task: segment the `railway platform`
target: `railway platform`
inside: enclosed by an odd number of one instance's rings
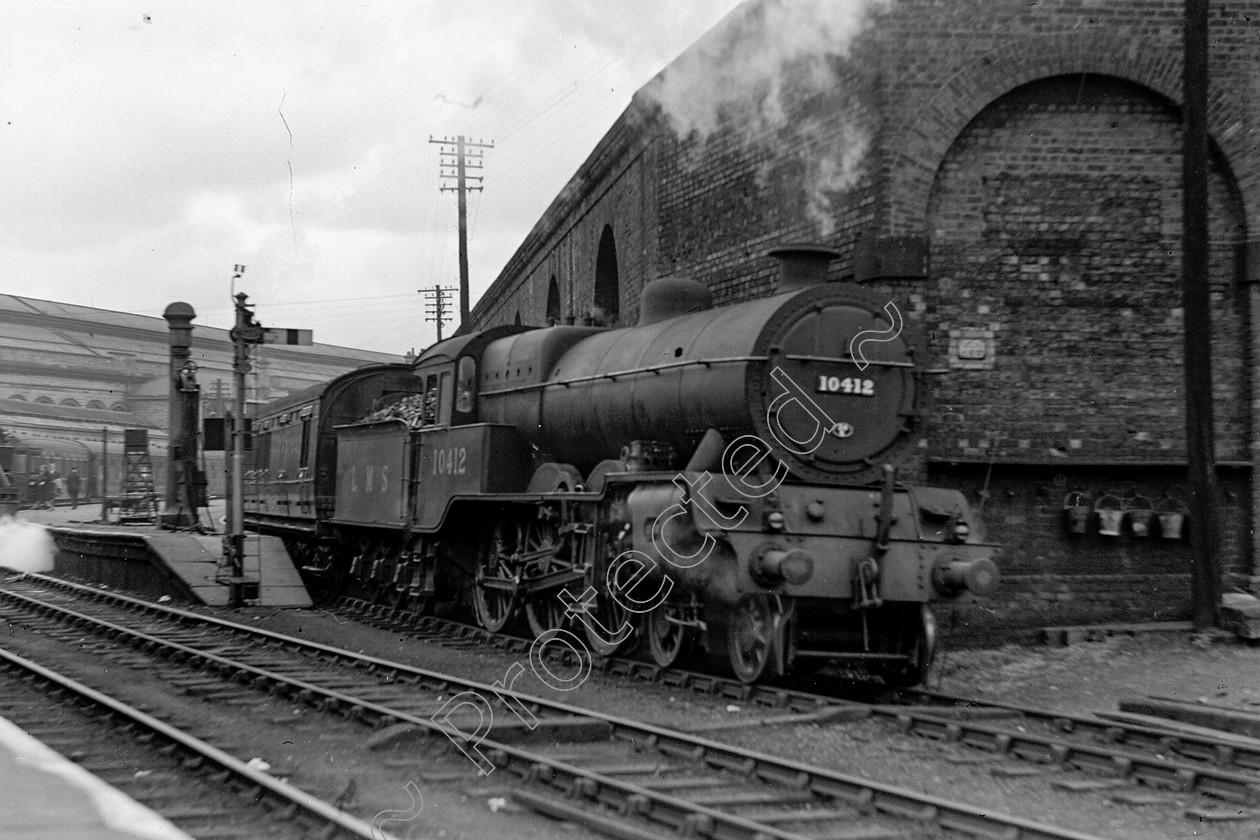
[[[0,716],[0,840],[191,840],[190,836],[157,814],[58,753],[11,722]]]
[[[55,569],[47,570],[155,596],[167,595],[180,602],[221,606],[228,604],[229,589],[221,580],[222,533],[200,534],[160,530],[154,525],[101,524],[98,520],[100,504],[73,509],[63,505],[51,510],[22,510],[17,518],[47,527],[59,550]],[[281,607],[310,607],[312,602],[280,538],[252,536],[247,539],[247,573],[254,573],[257,593],[245,596],[257,604]],[[209,509],[209,521],[221,528],[224,503],[214,499]]]

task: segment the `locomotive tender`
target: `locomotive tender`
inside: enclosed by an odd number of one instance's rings
[[[568,626],[604,656],[644,638],[656,663],[682,665],[700,646],[726,661],[748,683],[834,660],[856,660],[892,684],[922,681],[936,648],[932,600],[990,592],[997,585],[996,546],[981,541],[979,521],[959,491],[899,485],[892,465],[922,438],[924,353],[891,305],[865,288],[826,280],[830,249],[793,245],[771,253],[782,261],[779,286],[766,298],[715,308],[704,285],[670,277],[647,284],[635,327],[498,327],[437,342],[409,365],[368,366],[268,406],[256,422],[255,469],[247,476],[246,521],[254,528],[284,536],[308,578],[334,589],[350,584],[379,602],[422,612],[441,602],[469,603],[479,625],[498,632],[522,614],[535,637]]]

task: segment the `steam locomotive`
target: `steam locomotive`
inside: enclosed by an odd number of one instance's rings
[[[653,281],[643,290],[638,324],[629,328],[504,326],[461,335],[429,346],[412,364],[367,366],[272,404],[255,420],[254,467],[246,476],[246,523],[253,529],[283,536],[310,583],[328,592],[352,586],[377,602],[423,613],[438,604],[464,604],[492,632],[522,621],[536,637],[565,627],[604,656],[644,641],[660,666],[682,665],[702,647],[748,683],[838,660],[857,663],[892,684],[913,685],[925,677],[937,644],[931,601],[990,592],[997,585],[996,546],[982,541],[979,522],[959,491],[899,484],[893,465],[923,437],[924,352],[892,304],[863,287],[826,281],[832,250],[793,245],[770,253],[781,262],[779,286],[766,298],[715,308],[705,285],[676,277]]]

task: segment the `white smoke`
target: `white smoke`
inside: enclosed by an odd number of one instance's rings
[[[837,62],[847,58],[855,38],[867,28],[873,16],[887,10],[893,0],[749,0],[665,69],[641,94],[661,107],[670,127],[680,139],[705,141],[720,131],[738,132],[742,144],[774,143],[776,133],[789,126],[800,140],[801,162],[804,166],[804,213],[826,236],[835,230],[831,196],[851,188],[861,175],[871,141],[870,127],[850,114],[832,112],[825,115],[790,115],[785,90],[797,101],[822,93],[830,104],[845,101],[845,80],[837,71]],[[703,160],[704,154],[695,148],[684,151],[684,164],[693,165]]]
[[[839,139],[832,144],[827,153],[809,162],[806,184],[808,188],[805,211],[806,217],[815,224],[821,235],[827,236],[834,232],[836,225],[831,196],[848,190],[856,181],[870,145],[870,132],[857,129],[851,122],[840,126]]]
[[[0,517],[0,566],[27,572],[48,572],[53,570],[55,546],[51,536],[43,526],[11,517]]]

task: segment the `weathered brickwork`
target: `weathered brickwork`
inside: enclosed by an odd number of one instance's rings
[[[936,388],[938,417],[931,439],[932,453],[1042,458],[1064,457],[1089,461],[1183,458],[1184,423],[1180,273],[1181,212],[1179,134],[1173,113],[1142,91],[1111,80],[1059,78],[1022,87],[985,110],[958,138],[941,165],[928,208],[933,274],[929,287],[930,348],[938,358],[947,354],[950,329],[987,327],[995,332],[996,366],[993,370],[953,370]],[[1217,386],[1217,451],[1226,460],[1246,459],[1249,425],[1243,364],[1246,335],[1234,261],[1244,238],[1241,208],[1220,170],[1212,172],[1214,375]],[[1017,400],[994,401],[994,393],[1017,395]]]
[[[681,139],[667,133],[660,137],[659,273],[689,276],[707,283],[717,306],[769,293],[778,269],[763,254],[772,247],[790,241],[818,241],[824,229],[826,242],[842,254],[832,267],[834,278],[852,275],[852,253],[859,236],[875,222],[880,174],[876,142],[879,127],[877,63],[866,49],[856,49],[850,58],[833,57],[829,62],[830,83],[822,90],[806,69],[787,66],[778,104],[793,116],[781,124],[765,119],[761,112],[772,107],[759,99],[722,112],[722,131],[702,138],[695,132]]]
[[[513,261],[513,274],[509,284],[502,277],[495,284],[510,286],[511,294],[488,293],[475,307],[474,318],[479,327],[514,323],[517,315],[523,324],[545,324],[549,284],[554,276],[560,295],[560,318],[580,322],[593,310],[595,267],[605,226],[611,227],[616,247],[621,323],[634,323],[638,298],[644,283],[656,277],[655,209],[657,188],[655,153],[648,143],[636,140],[636,120],[624,118],[600,147],[610,152],[597,152],[554,203]],[[587,170],[605,174],[603,178],[593,177]]]
[[[1097,514],[1090,516],[1085,534],[1069,536],[1063,504],[1069,492],[1079,490],[1090,507],[1106,492],[1131,502],[1137,493],[1159,504],[1166,495],[1184,499],[1188,493],[1181,470],[1154,469],[1138,470],[1021,468],[1013,466],[990,473],[984,516],[990,535],[1003,539],[1003,585],[992,598],[969,597],[941,611],[942,632],[951,643],[979,642],[1028,637],[1039,627],[1110,622],[1184,620],[1190,618],[1190,582],[1184,541],[1165,540],[1156,529],[1150,537],[1137,538],[1125,523],[1116,537],[1100,534]],[[1246,505],[1251,477],[1242,471],[1227,470],[1221,478],[1231,503],[1225,517],[1225,554],[1241,556],[1253,520]],[[931,471],[935,482],[963,488],[977,504],[985,487],[985,469],[975,466]],[[1226,581],[1228,588],[1247,589],[1254,581],[1238,569]]]
[[[835,280],[859,275],[861,250],[892,236],[927,243],[927,277],[875,277],[871,282],[927,333],[934,363],[948,371],[932,380],[936,398],[924,457],[903,467],[903,478],[965,488],[979,502],[985,475],[1002,477],[984,497],[991,535],[1005,544],[1008,584],[997,598],[963,605],[951,614],[954,624],[1018,627],[1097,620],[1183,617],[1189,605],[1185,542],[1066,535],[1061,507],[1066,490],[1152,497],[1184,494],[1184,403],[1182,370],[1180,132],[1181,0],[896,0],[859,35],[820,65],[796,57],[776,84],[750,84],[751,97],[719,109],[715,127],[676,134],[646,89],[537,227],[476,311],[482,323],[508,323],[516,309],[540,324],[549,277],[560,276],[567,312],[580,317],[593,298],[593,274],[601,231],[611,224],[618,243],[622,323],[633,323],[641,284],[658,276],[685,275],[707,283],[718,305],[761,296],[772,289],[775,267],[763,252],[792,240],[822,241],[842,252],[830,269]],[[1260,544],[1251,527],[1260,496],[1250,472],[1260,428],[1260,234],[1260,0],[1212,5],[1209,108],[1211,272],[1216,445],[1229,495],[1222,559],[1233,585],[1254,588]],[[720,31],[694,53],[714,62],[739,61],[723,52]],[[755,5],[727,26],[756,26],[767,18]]]
[[[1041,628],[1110,623],[1190,620],[1190,612],[1186,594],[1190,586],[1189,574],[1141,572],[1121,575],[1077,575],[1069,573],[1046,575],[1010,575],[1004,578],[1003,598],[981,600],[969,598],[936,609],[938,624],[946,649],[967,645],[983,646],[1006,641],[1040,641]]]

